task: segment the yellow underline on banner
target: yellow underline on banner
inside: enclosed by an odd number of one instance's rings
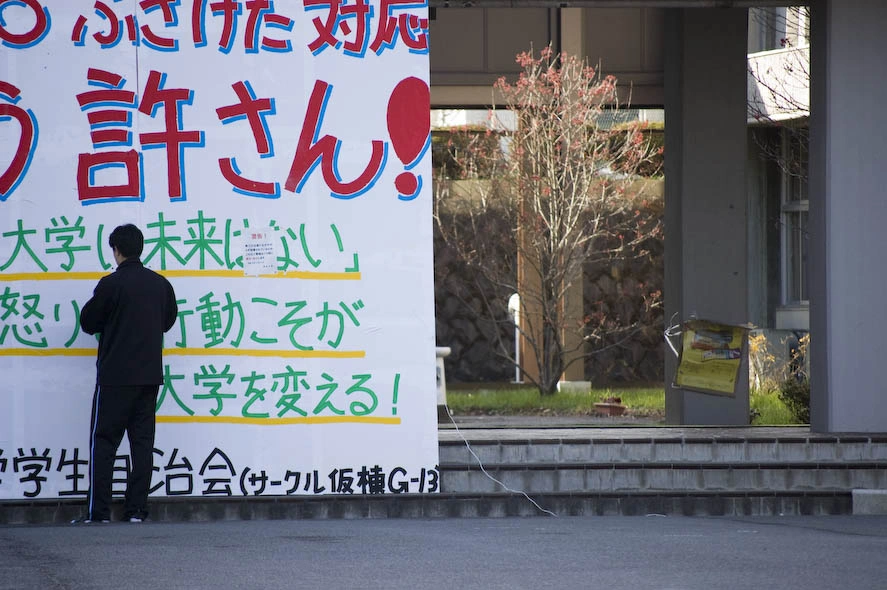
[[[251,278],[274,279],[292,279],[338,281],[361,281],[361,272],[328,272],[306,271],[290,271],[273,274],[245,275],[243,271],[231,270],[162,270],[157,273],[170,278]],[[48,272],[44,273],[32,272],[16,273],[0,274],[0,281],[78,281],[85,280],[96,281],[110,273],[106,272]]]
[[[171,356],[244,357],[312,358],[336,359],[345,358],[365,358],[366,352],[362,350],[331,351],[327,350],[276,350],[256,349],[170,348],[163,351],[164,355]],[[0,350],[0,356],[12,357],[17,356],[69,356],[73,357],[92,356],[96,355],[96,349],[88,348],[9,348]]]
[[[181,424],[227,424],[250,425],[286,425],[309,424],[338,424],[342,423],[363,424],[401,425],[401,418],[395,417],[349,416],[296,417],[288,418],[259,418],[215,416],[156,416],[156,423]]]
[[[232,356],[265,357],[306,358],[324,358],[328,359],[343,358],[365,358],[366,352],[362,350],[346,350],[342,351],[318,350],[280,350],[258,349],[215,349],[193,348],[172,348],[163,350],[163,355],[182,356]]]

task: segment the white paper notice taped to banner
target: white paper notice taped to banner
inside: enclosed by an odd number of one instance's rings
[[[265,274],[275,274],[277,270],[277,255],[272,230],[267,228],[260,230],[250,230],[244,239],[243,256],[243,268],[246,275],[255,276]]]
[[[134,222],[145,234],[144,264],[169,278],[179,299],[179,319],[164,340],[164,380],[158,399],[153,495],[242,495],[424,493],[438,490],[432,252],[427,5],[399,0],[274,2],[226,1],[221,9],[202,0],[74,2],[67,0],[0,1],[0,344],[0,499],[86,496],[90,408],[95,382],[96,339],[78,330],[79,313],[100,277],[115,270],[107,238],[116,225]],[[125,445],[116,466],[126,470]]]

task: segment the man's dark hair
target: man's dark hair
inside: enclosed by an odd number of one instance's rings
[[[142,233],[134,224],[125,224],[117,227],[113,230],[109,237],[108,243],[112,248],[116,247],[118,252],[125,258],[139,257],[143,251],[144,243],[144,238]]]

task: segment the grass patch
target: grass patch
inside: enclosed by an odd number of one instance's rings
[[[753,391],[750,394],[750,402],[753,425],[787,425],[800,423],[793,415],[789,409],[779,398],[778,392],[774,391]]]
[[[571,416],[596,414],[594,404],[612,396],[621,398],[623,404],[627,406],[629,415],[664,419],[665,407],[664,387],[651,386],[596,388],[587,393],[567,392],[558,392],[550,396],[540,396],[538,390],[531,386],[519,386],[512,384],[454,384],[447,389],[447,404],[455,415],[554,415]],[[780,399],[777,392],[751,391],[750,404],[753,425],[782,425],[799,424],[790,411]]]
[[[457,414],[513,415],[518,414],[531,415],[542,414],[565,415],[595,415],[594,404],[612,396],[619,397],[632,415],[639,416],[655,416],[664,415],[664,388],[658,387],[599,388],[586,392],[558,392],[549,396],[541,396],[536,388],[526,386],[522,387],[511,384],[509,387],[498,387],[494,385],[447,387],[447,403],[451,411]]]

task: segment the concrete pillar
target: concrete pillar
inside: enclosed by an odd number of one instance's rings
[[[564,7],[559,10],[560,15],[560,50],[569,54],[581,57],[585,57],[585,37],[584,33],[585,15],[586,12],[584,8],[574,8]]]
[[[812,3],[810,157],[810,218],[809,241],[811,352],[811,428],[818,432],[887,432],[887,380],[882,370],[887,349],[887,275],[884,264],[884,236],[887,229],[887,197],[884,186],[884,139],[887,135],[887,87],[883,75],[887,44],[883,23],[887,23],[887,3],[864,0],[819,0]]]
[[[580,58],[585,57],[584,22],[585,8],[560,8],[560,46],[562,51]],[[581,338],[574,330],[565,329],[563,333],[564,345],[567,350],[576,350],[573,354],[567,356],[566,362],[570,363],[565,370],[562,377],[562,381],[577,381],[581,382],[586,380],[585,365],[586,347]],[[567,317],[582,318],[584,306],[584,288],[582,272],[578,272],[573,278],[564,303],[564,312]]]
[[[665,52],[666,151],[665,156],[665,288],[666,322],[674,314],[683,321],[695,314],[698,318],[733,324],[748,322],[746,147],[746,83],[747,9],[668,9],[666,13]],[[666,419],[669,424],[742,425],[749,423],[748,369],[742,368],[735,397],[718,396],[666,387]],[[676,360],[670,354],[666,364],[667,385],[674,379]]]

